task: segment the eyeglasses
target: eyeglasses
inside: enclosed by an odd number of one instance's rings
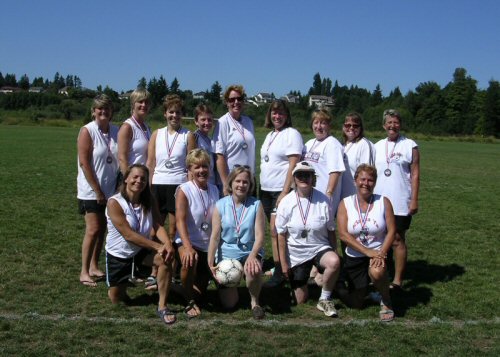
[[[244,98],[243,96],[238,96],[240,97],[232,97],[228,98],[228,102],[230,103],[234,103],[237,99],[238,102],[243,102]]]
[[[238,167],[243,167],[244,169],[248,169],[249,171],[250,167],[251,166],[245,165],[235,164],[233,167],[233,169],[240,168]]]
[[[344,127],[344,128],[348,129],[352,128],[353,129],[357,129],[361,126],[358,124],[347,124],[347,123],[343,125]]]

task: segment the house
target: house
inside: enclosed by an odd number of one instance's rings
[[[333,96],[314,95],[310,95],[309,98],[309,107],[312,107],[314,104],[317,108],[326,107],[332,107],[336,104],[335,103]]]
[[[44,91],[43,87],[30,87],[29,90],[30,93],[40,93],[44,92]]]
[[[280,98],[280,99],[289,103],[299,103],[300,99],[300,97],[296,95],[289,94],[287,95]]]
[[[21,89],[17,87],[5,86],[4,86],[0,88],[0,93],[12,93],[20,91]]]
[[[206,92],[202,91],[200,92],[194,93],[193,95],[193,99],[198,100],[203,100],[205,98]]]
[[[253,100],[257,103],[270,103],[273,101],[274,97],[274,95],[267,93],[261,92],[259,93],[253,97]]]
[[[62,95],[68,96],[69,95],[69,91],[71,87],[67,86],[64,87],[58,90],[58,93]]]
[[[119,94],[119,99],[122,100],[129,100],[130,98],[130,96],[133,91],[129,91],[124,93]]]

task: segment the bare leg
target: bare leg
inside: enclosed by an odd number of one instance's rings
[[[104,238],[106,230],[106,218],[104,213],[98,215],[99,221],[99,230],[92,254],[92,258],[91,259],[89,268],[89,272],[91,276],[100,278],[105,276],[104,271],[100,270],[98,264],[103,245],[104,241]]]
[[[126,302],[130,299],[126,293],[127,288],[126,285],[117,285],[119,286],[114,286],[109,288],[108,291],[108,296],[113,304],[116,304],[120,302]]]
[[[302,304],[306,302],[308,298],[308,289],[307,285],[305,285],[294,289],[294,292],[297,304]]]
[[[402,285],[404,273],[406,268],[407,258],[407,247],[405,241],[405,231],[398,231],[395,236],[393,244],[393,248],[395,263],[395,273],[393,283],[400,286]]]
[[[98,213],[86,213],[85,216],[86,227],[85,234],[82,244],[82,264],[80,276],[80,282],[92,282],[92,278],[90,274],[90,268],[94,252],[96,249],[96,243],[98,240],[100,235],[104,235],[103,234],[105,227],[101,227],[102,222],[102,218],[100,218]],[[96,265],[98,264],[94,262]],[[102,241],[101,246],[102,248]]]

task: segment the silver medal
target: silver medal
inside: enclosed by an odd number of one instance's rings
[[[111,156],[107,156],[106,162],[109,164],[113,163],[111,162],[113,161]]]
[[[301,233],[301,238],[307,238],[308,234],[308,231],[307,230],[303,230]]]
[[[392,173],[390,169],[386,169],[384,172],[384,175],[387,177],[391,176]]]
[[[168,160],[167,162],[166,160],[165,167],[168,169],[174,168],[172,167],[174,166],[172,162]]]
[[[264,161],[267,162],[269,161],[269,158],[267,154],[264,158]]]
[[[209,226],[208,222],[203,222],[201,225],[201,229],[202,231],[206,231],[208,230]]]
[[[246,142],[241,144],[241,148],[245,150],[246,149],[248,148],[248,144]]]

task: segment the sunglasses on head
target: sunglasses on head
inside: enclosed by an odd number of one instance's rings
[[[234,103],[237,99],[238,102],[243,102],[244,98],[243,96],[238,96],[240,97],[232,97],[228,98],[228,102],[230,103]]]

